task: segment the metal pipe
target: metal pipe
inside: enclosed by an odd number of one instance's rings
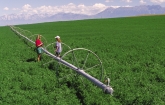
[[[69,63],[64,60],[60,59],[62,58],[57,57],[53,54],[48,51],[42,47],[42,50],[51,57],[58,61],[59,62],[61,62],[63,64],[76,72],[81,75],[88,79],[88,80],[92,82],[97,86],[103,90],[106,94],[112,94],[113,92],[113,90],[111,86],[108,86],[98,80],[85,72],[84,70],[80,69],[77,67]],[[10,26],[12,30],[18,34],[32,43],[35,44],[35,42],[34,42],[28,38],[17,31],[13,29],[14,28]]]

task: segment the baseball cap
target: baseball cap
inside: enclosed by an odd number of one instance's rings
[[[57,38],[61,38],[58,36],[54,37]]]

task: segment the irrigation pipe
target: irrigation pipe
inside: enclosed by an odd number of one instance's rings
[[[53,54],[48,51],[44,48],[42,46],[42,50],[51,57],[55,59],[56,61],[60,62],[64,65],[68,67],[76,72],[81,75],[88,79],[89,81],[93,82],[93,83],[104,91],[104,93],[109,94],[111,94],[112,96],[113,91],[112,87],[109,85],[105,85],[105,84],[101,82],[97,79],[86,73],[84,70],[77,67],[69,63],[64,60],[60,59],[62,58],[57,57]],[[36,43],[25,36],[23,35],[13,28],[13,26],[10,26],[10,27],[13,31],[21,36],[32,43],[34,44]]]

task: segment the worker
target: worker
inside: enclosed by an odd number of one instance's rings
[[[41,35],[37,35],[36,42],[35,40],[37,54],[37,61],[40,61],[41,60],[42,48],[43,44],[41,40]]]
[[[55,48],[55,55],[56,57],[60,57],[60,54],[62,51],[61,41],[60,36],[56,36],[55,39],[56,39]]]

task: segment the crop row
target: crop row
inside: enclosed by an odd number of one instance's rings
[[[99,19],[75,21],[57,22],[44,23],[28,25],[22,25],[16,26],[22,29],[30,31],[32,33],[37,33],[42,35],[51,43],[55,41],[54,38],[57,35],[61,36],[62,42],[73,48],[83,47],[91,50],[97,54],[100,58],[102,60],[106,75],[111,78],[111,84],[115,91],[114,92],[113,96],[105,95],[102,91],[95,87],[83,78],[81,76],[69,77],[66,82],[62,82],[62,85],[58,86],[56,72],[56,63],[48,66],[41,66],[43,62],[37,63],[32,61],[34,60],[36,55],[33,49],[30,48],[21,40],[7,27],[0,28],[3,35],[0,35],[1,39],[1,48],[6,50],[1,51],[1,54],[6,55],[0,57],[1,61],[3,61],[0,66],[4,68],[0,71],[2,75],[1,82],[1,93],[0,95],[1,103],[18,103],[35,104],[39,103],[52,104],[78,104],[89,105],[93,104],[102,105],[110,105],[108,104],[116,105],[120,104],[124,105],[133,104],[139,105],[146,104],[164,104],[165,102],[164,98],[165,94],[164,88],[165,78],[164,73],[165,75],[165,54],[164,49],[165,44],[164,39],[165,39],[164,32],[165,34],[164,25],[164,16],[148,16],[146,17],[137,17],[106,19]],[[7,39],[11,45],[8,47]],[[11,97],[15,97],[15,99],[11,99]],[[13,53],[7,53],[12,51]]]

